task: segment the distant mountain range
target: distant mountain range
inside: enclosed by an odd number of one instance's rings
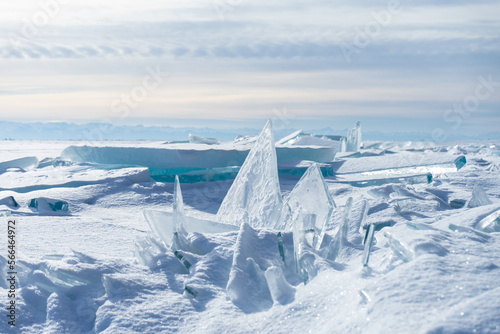
[[[6,121],[0,121],[0,140],[131,140],[187,140],[190,134],[206,137],[213,137],[223,140],[231,140],[240,135],[258,135],[261,129],[254,128],[222,129],[191,127],[153,126],[133,125],[115,126],[105,123],[93,123],[81,124],[61,122],[35,122],[29,123]],[[363,126],[363,140],[409,140],[432,141],[431,133],[419,132],[398,132],[388,133],[372,131]],[[500,132],[488,133],[476,136],[469,136],[465,134],[451,134],[446,137],[448,141],[460,140],[500,140]],[[327,127],[322,129],[302,129],[308,133],[331,135],[347,135],[348,129],[334,129]],[[297,130],[293,128],[287,129],[275,129],[275,138],[279,139]]]

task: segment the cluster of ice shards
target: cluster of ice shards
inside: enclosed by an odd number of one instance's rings
[[[278,175],[276,151],[274,143],[274,136],[271,121],[268,121],[246,159],[237,176],[222,203],[217,213],[217,220],[222,223],[230,224],[239,226],[244,223],[248,223],[254,227],[274,227],[280,219],[282,206],[282,199]]]
[[[349,130],[347,138],[346,147],[346,152],[357,152],[360,150],[362,141],[361,126],[360,122],[358,120],[355,127]]]

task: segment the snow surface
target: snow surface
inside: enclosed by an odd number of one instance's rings
[[[282,232],[285,263],[279,254],[277,231],[255,228],[243,223],[239,231],[220,233],[189,233],[188,240],[201,254],[183,252],[184,259],[192,265],[188,269],[170,249],[159,255],[157,265],[152,268],[139,264],[134,245],[136,238],[147,236],[150,230],[143,214],[143,209],[172,211],[174,184],[152,182],[145,168],[98,170],[84,164],[48,166],[26,171],[14,168],[0,174],[0,210],[12,211],[12,217],[0,217],[4,224],[13,217],[18,221],[17,241],[19,261],[18,319],[16,329],[8,327],[5,315],[0,318],[0,333],[452,333],[500,333],[500,232],[486,233],[477,229],[486,218],[495,220],[500,209],[500,143],[482,142],[441,145],[415,142],[400,143],[375,143],[368,151],[387,150],[406,157],[412,153],[421,162],[438,153],[450,161],[462,155],[467,156],[467,164],[457,172],[448,171],[435,175],[431,184],[390,184],[361,188],[336,182],[334,178],[325,178],[328,190],[336,205],[324,241],[334,240],[344,218],[344,209],[349,197],[353,199],[345,246],[333,261],[316,256],[314,263],[317,273],[306,285],[293,271],[293,238],[291,232]],[[181,184],[186,214],[200,220],[216,221],[216,214],[233,181]],[[58,158],[65,147],[84,143],[4,141],[0,143],[0,163],[25,157]],[[360,224],[367,205],[366,223],[389,223],[377,232],[367,268],[362,265],[364,229]],[[48,198],[68,202],[69,211],[63,215],[52,211],[34,212],[27,206],[32,198]],[[478,185],[492,203],[471,208],[467,205]],[[297,181],[291,179],[280,179],[280,186],[285,202]],[[6,273],[7,238],[0,238],[0,270]],[[0,305],[7,305],[7,285],[4,280],[0,285]],[[159,143],[129,142],[130,147],[157,147]],[[20,207],[9,206],[8,196],[13,196]],[[459,208],[452,208],[451,202],[465,204]],[[107,142],[95,146],[114,146]]]

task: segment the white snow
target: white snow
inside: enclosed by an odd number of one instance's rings
[[[17,220],[18,277],[16,329],[12,331],[6,322],[7,281],[0,282],[0,333],[370,333],[500,333],[500,239],[500,167],[499,142],[467,142],[440,145],[422,142],[402,143],[384,142],[365,146],[365,151],[392,151],[389,155],[378,156],[369,163],[364,158],[344,157],[353,167],[357,162],[374,170],[386,169],[389,164],[384,156],[407,166],[441,156],[439,163],[453,162],[464,154],[468,163],[458,171],[449,169],[435,175],[431,184],[391,183],[360,188],[325,177],[327,190],[337,205],[326,228],[324,247],[334,241],[345,218],[344,210],[350,196],[352,200],[346,240],[333,260],[309,250],[305,255],[314,271],[306,285],[294,267],[293,232],[282,232],[283,261],[280,254],[278,231],[242,223],[239,230],[216,233],[212,229],[194,231],[205,222],[216,224],[216,214],[233,181],[181,184],[189,249],[180,249],[177,254],[163,245],[151,245],[149,263],[136,256],[136,240],[154,240],[142,211],[157,212],[160,220],[172,216],[174,184],[153,182],[145,168],[99,170],[85,164],[48,166],[31,170],[10,169],[0,175],[0,210],[11,210],[12,216],[0,218],[4,225],[10,219]],[[58,158],[65,147],[85,143],[33,142],[7,141],[0,143],[0,163],[26,157]],[[34,197],[68,202],[68,212],[63,217],[50,211],[34,212],[27,206]],[[367,268],[362,265],[364,235],[367,224],[388,224],[376,232]],[[6,276],[7,236],[5,230],[0,242],[0,271]],[[285,202],[298,180],[281,178],[278,185]],[[483,190],[489,201],[477,201],[481,205],[471,208],[467,205],[475,188]],[[156,148],[161,144],[150,142],[128,142],[127,147]],[[94,143],[102,148],[124,144]],[[464,203],[459,209],[449,205],[453,201]],[[15,207],[8,196],[12,196],[21,207]]]

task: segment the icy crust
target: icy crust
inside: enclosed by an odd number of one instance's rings
[[[12,168],[18,168],[22,170],[30,170],[34,169],[38,166],[39,162],[39,160],[35,157],[23,157],[25,158],[20,158],[13,160],[8,161],[0,162],[0,173],[5,172],[7,169]]]

